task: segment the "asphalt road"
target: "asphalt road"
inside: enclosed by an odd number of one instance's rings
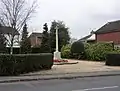
[[[0,91],[120,91],[120,76],[112,76],[110,77],[97,77],[87,78],[75,79],[59,80],[38,81],[28,82],[23,82],[11,83],[0,84]]]

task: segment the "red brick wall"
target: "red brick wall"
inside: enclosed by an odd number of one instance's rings
[[[99,34],[96,35],[96,38],[97,42],[107,42],[112,41],[116,44],[120,44],[120,32],[113,32],[113,33]]]

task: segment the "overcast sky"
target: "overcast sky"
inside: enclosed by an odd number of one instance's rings
[[[42,27],[44,23],[49,23],[49,25],[52,20],[59,20],[64,21],[66,25],[70,28],[69,31],[71,32],[71,36],[76,38],[80,38],[90,33],[91,30],[95,30],[99,28],[106,23],[110,21],[116,20],[120,19],[120,0],[38,0],[39,7],[37,10],[37,12],[31,20],[31,23],[29,24],[30,30],[28,31],[37,31],[42,32]]]

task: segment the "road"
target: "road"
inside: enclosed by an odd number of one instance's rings
[[[107,77],[95,77],[87,78],[73,79],[61,80],[63,79],[59,80],[53,80],[37,81],[24,82],[10,83],[6,83],[8,84],[4,83],[0,84],[0,91],[120,91],[120,76],[111,76]]]

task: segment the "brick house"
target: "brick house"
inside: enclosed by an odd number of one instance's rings
[[[96,37],[96,41],[99,42],[112,42],[116,45],[120,45],[120,20],[117,21],[109,22],[103,26],[95,32]]]
[[[41,45],[42,39],[42,33],[37,33],[33,32],[29,37],[31,42],[31,46],[34,47],[39,47]]]

